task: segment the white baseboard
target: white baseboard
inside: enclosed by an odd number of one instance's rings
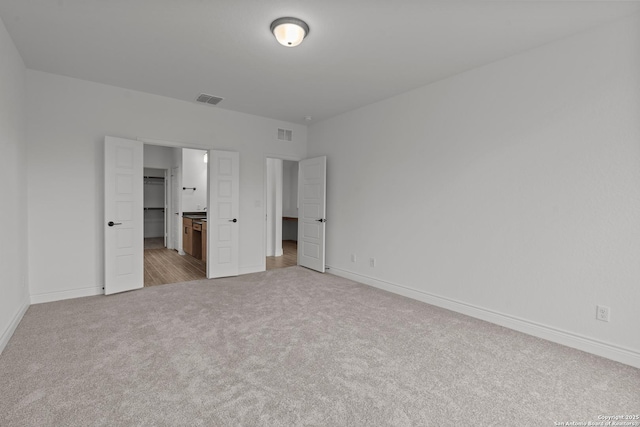
[[[0,340],[0,355],[4,350],[5,348],[16,329],[30,305],[28,300],[29,299],[25,300],[16,313],[6,329],[2,333]]]
[[[618,346],[524,319],[490,310],[455,300],[417,290],[404,286],[376,279],[331,266],[329,266],[328,272],[332,274],[430,304],[515,330],[530,335],[570,347],[635,367],[640,369],[640,352]]]
[[[62,300],[97,295],[104,295],[104,290],[102,286],[93,287],[89,287],[77,289],[44,293],[40,294],[31,294],[31,304],[37,304]]]

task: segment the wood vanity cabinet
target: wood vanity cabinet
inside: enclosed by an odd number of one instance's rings
[[[202,249],[201,251],[202,245],[202,221],[193,221],[192,226],[193,230],[192,235],[191,245],[192,244],[191,254],[194,258],[198,259],[202,259]]]
[[[203,226],[207,223],[199,220],[194,221],[192,218],[183,218],[183,251],[197,259],[207,259],[202,256],[203,253],[202,232]]]
[[[188,254],[193,256],[193,220],[189,218],[183,218],[183,251]]]
[[[207,221],[203,221],[202,226],[202,245],[201,250],[202,256],[202,260],[206,262],[207,260]]]

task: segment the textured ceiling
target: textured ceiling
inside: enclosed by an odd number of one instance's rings
[[[312,116],[314,122],[550,42],[636,12],[640,9],[639,1],[488,1],[270,0],[0,0],[0,14],[28,68],[190,101],[203,92],[225,98],[218,106],[201,108],[222,108],[304,124],[304,116]],[[270,22],[281,16],[294,16],[305,20],[311,28],[309,37],[297,49],[279,46],[269,31]]]

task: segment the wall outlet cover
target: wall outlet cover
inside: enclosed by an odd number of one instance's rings
[[[609,322],[610,320],[610,308],[606,306],[601,305],[597,305],[597,313],[596,317],[597,319],[602,321]]]

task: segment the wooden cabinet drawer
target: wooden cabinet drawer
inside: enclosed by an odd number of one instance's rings
[[[192,227],[192,222],[194,221],[190,218],[183,218],[183,226],[186,227]]]
[[[201,245],[202,260],[207,261],[207,224],[208,223],[204,222],[202,232],[201,241],[202,247]]]
[[[193,230],[197,231],[201,231],[202,229],[202,224],[198,223],[195,223],[194,221],[193,226]]]

